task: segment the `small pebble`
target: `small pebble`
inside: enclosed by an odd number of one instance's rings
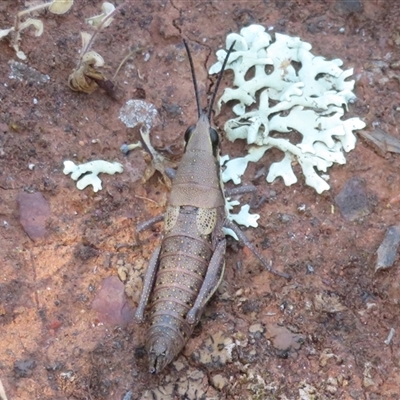
[[[334,377],[329,377],[327,380],[327,382],[329,385],[336,386],[338,385],[338,382],[336,378]]]
[[[377,251],[377,260],[375,268],[376,272],[380,269],[385,269],[390,267],[394,264],[398,251],[400,240],[400,225],[395,226],[390,226],[387,230],[384,239],[379,247]]]
[[[128,269],[126,267],[122,266],[123,267],[118,267],[118,275],[121,281],[124,282],[127,280],[128,276]]]
[[[181,361],[177,360],[178,361],[174,361],[173,364],[175,368],[178,372],[182,370],[185,366]]]
[[[330,393],[331,394],[335,394],[337,391],[337,387],[331,385],[327,385],[326,387],[326,391]]]
[[[280,221],[285,224],[287,224],[291,222],[292,218],[292,216],[288,214],[280,214]]]
[[[33,370],[36,366],[36,364],[35,360],[31,359],[26,359],[24,360],[18,360],[14,362],[14,372],[17,378],[27,378],[31,376],[33,372]]]
[[[352,178],[346,182],[341,192],[335,197],[335,201],[339,208],[341,213],[345,219],[349,221],[353,221],[360,218],[365,216],[371,213],[372,209],[372,205],[367,192],[364,184],[361,179],[357,178]]]
[[[204,373],[200,370],[195,370],[189,374],[189,378],[192,380],[199,380],[203,379],[204,375]]]
[[[133,394],[131,390],[127,392],[124,396],[122,400],[131,400],[132,398],[132,396]]]
[[[244,291],[243,289],[240,289],[236,291],[235,296],[235,297],[239,297],[242,296],[242,295]]]
[[[221,390],[229,384],[228,379],[219,374],[218,374],[212,377],[212,383],[214,387],[218,390]]]
[[[384,342],[387,345],[389,345],[391,342],[393,338],[395,333],[395,329],[394,328],[390,328],[390,330],[388,336]]]
[[[306,210],[306,206],[303,202],[303,204],[298,205],[297,210],[299,214],[301,214],[305,212]]]
[[[257,323],[252,325],[249,327],[249,332],[253,334],[258,332],[263,333],[264,331],[264,329],[261,323]]]

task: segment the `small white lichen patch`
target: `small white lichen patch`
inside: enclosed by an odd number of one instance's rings
[[[94,193],[102,189],[102,183],[98,175],[100,173],[106,173],[112,175],[116,173],[123,173],[123,166],[119,163],[116,162],[112,163],[105,161],[101,160],[97,160],[86,163],[85,164],[77,165],[73,162],[68,160],[64,162],[64,168],[63,172],[66,176],[71,173],[71,177],[74,181],[78,180],[77,185],[78,190],[82,190],[88,186],[92,185]]]
[[[233,221],[240,225],[248,227],[258,227],[258,225],[257,220],[261,217],[257,214],[250,214],[249,211],[250,207],[248,204],[244,204],[246,205],[242,206],[240,212],[237,214],[230,214],[229,213],[228,218]]]
[[[155,106],[151,103],[146,102],[142,100],[131,99],[126,102],[126,104],[120,109],[119,118],[127,127],[132,128],[139,124],[143,124],[149,130],[150,130],[157,115],[157,110]]]
[[[227,218],[232,221],[239,225],[256,228],[258,225],[257,221],[261,216],[257,214],[250,214],[249,209],[250,211],[250,206],[247,204],[241,207],[240,212],[237,214],[232,213],[233,208],[238,205],[240,205],[240,202],[236,200],[232,200],[229,198],[225,198],[225,206]],[[237,235],[232,229],[223,227],[222,230],[225,236],[232,236],[235,240],[239,240]],[[221,166],[226,160],[220,160]]]
[[[9,79],[14,79],[27,82],[29,84],[36,84],[34,85],[48,83],[50,80],[50,76],[42,74],[35,69],[23,63],[11,60],[9,63],[11,71],[9,75]]]
[[[251,145],[246,156],[227,161],[222,176],[224,182],[231,180],[236,184],[240,183],[249,162],[258,162],[269,148],[278,148],[284,153],[283,158],[270,166],[267,182],[271,182],[281,176],[287,186],[298,181],[292,167],[293,162],[299,164],[306,178],[306,184],[312,187],[319,193],[329,189],[329,185],[317,171],[324,172],[334,163],[345,164],[346,160],[343,153],[354,149],[356,141],[353,131],[365,127],[365,123],[358,118],[341,119],[349,102],[353,102],[356,98],[352,92],[355,82],[346,79],[353,74],[353,69],[343,70],[339,67],[343,64],[339,58],[328,62],[322,57],[314,56],[310,51],[311,45],[296,38],[276,33],[274,42],[263,26],[252,25],[241,30],[240,34],[234,33],[228,35],[226,41],[226,49],[235,41],[234,50],[230,55],[226,68],[234,71],[234,88],[226,88],[218,103],[218,109],[224,103],[235,101],[233,111],[238,117],[225,122],[225,130],[229,140],[244,139]],[[212,74],[219,72],[227,52],[220,49],[217,53],[218,61],[208,70]],[[292,143],[286,135],[295,130],[303,137],[300,143]],[[250,78],[246,77],[250,69],[254,69],[254,76]]]

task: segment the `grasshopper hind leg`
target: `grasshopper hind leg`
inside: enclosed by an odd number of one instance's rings
[[[258,251],[255,247],[249,240],[241,229],[229,220],[224,221],[224,227],[232,230],[238,237],[240,242],[245,246],[249,248],[249,249],[256,257],[267,270],[275,275],[283,277],[287,279],[291,279],[290,275],[283,272],[278,271],[274,270],[271,266]]]
[[[135,319],[137,323],[142,323],[144,319],[144,312],[148,302],[154,284],[158,269],[159,263],[159,258],[161,247],[160,245],[153,253],[150,260],[145,276],[144,280],[142,293],[139,304],[136,311],[135,315]]]
[[[186,315],[186,320],[190,325],[197,324],[200,318],[202,310],[218,288],[223,278],[225,266],[225,259],[226,240],[222,239],[218,244],[213,254],[205,277],[195,302],[193,306]]]

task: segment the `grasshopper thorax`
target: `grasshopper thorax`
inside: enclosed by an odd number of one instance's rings
[[[185,135],[185,152],[202,151],[212,155],[217,158],[219,146],[219,137],[217,131],[211,127],[208,114],[204,111],[200,116],[196,124],[191,126],[186,130]]]

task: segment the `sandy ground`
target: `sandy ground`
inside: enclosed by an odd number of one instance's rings
[[[104,76],[111,80],[122,59],[132,51],[114,81],[114,97],[100,88],[89,95],[71,91],[66,84],[79,56],[80,31],[87,29],[83,19],[98,13],[101,1],[79,0],[66,15],[40,14],[45,33],[37,38],[30,29],[22,33],[21,47],[28,59],[20,65],[7,40],[0,41],[0,260],[0,378],[9,399],[399,399],[399,330],[400,272],[398,258],[391,269],[375,273],[376,253],[388,227],[399,222],[399,203],[390,201],[400,193],[399,155],[392,151],[380,151],[360,136],[355,150],[347,154],[347,164],[329,169],[331,190],[320,196],[302,180],[287,188],[280,179],[268,186],[264,179],[253,179],[261,164],[250,167],[243,182],[255,184],[266,200],[256,211],[261,215],[259,229],[247,229],[247,234],[265,257],[294,277],[290,282],[266,272],[249,252],[236,246],[228,249],[226,277],[179,359],[158,376],[149,376],[144,346],[146,326],[131,323],[140,291],[140,276],[161,235],[161,224],[141,234],[142,245],[133,248],[135,225],[163,212],[168,192],[157,173],[145,185],[140,181],[146,166],[142,151],[121,154],[120,145],[138,141],[138,128],[128,129],[118,118],[120,108],[131,98],[143,98],[157,107],[159,118],[151,133],[155,148],[173,151],[179,161],[184,130],[196,120],[196,107],[187,57],[181,39],[186,38],[190,43],[203,100],[215,77],[208,77],[207,70],[215,61],[215,51],[223,46],[226,35],[254,22],[269,27],[271,31],[297,36],[313,45],[313,52],[329,59],[342,58],[345,68],[354,68],[356,102],[345,117],[358,116],[367,123],[366,133],[378,128],[400,140],[400,4],[378,0],[332,0],[320,2],[306,0],[234,1],[131,1],[98,37],[93,48],[105,58]],[[97,159],[121,162],[125,173],[102,177],[103,191],[77,190],[73,181],[62,173],[64,159],[79,163]],[[363,212],[350,221],[341,214],[335,199],[349,181],[357,184],[357,201],[364,205]],[[1,1],[0,28],[12,27],[16,11],[24,8],[24,1]],[[222,151],[240,154],[244,144],[222,141]],[[224,108],[214,123],[221,129],[230,112]],[[222,80],[221,92],[233,76],[227,73]]]

